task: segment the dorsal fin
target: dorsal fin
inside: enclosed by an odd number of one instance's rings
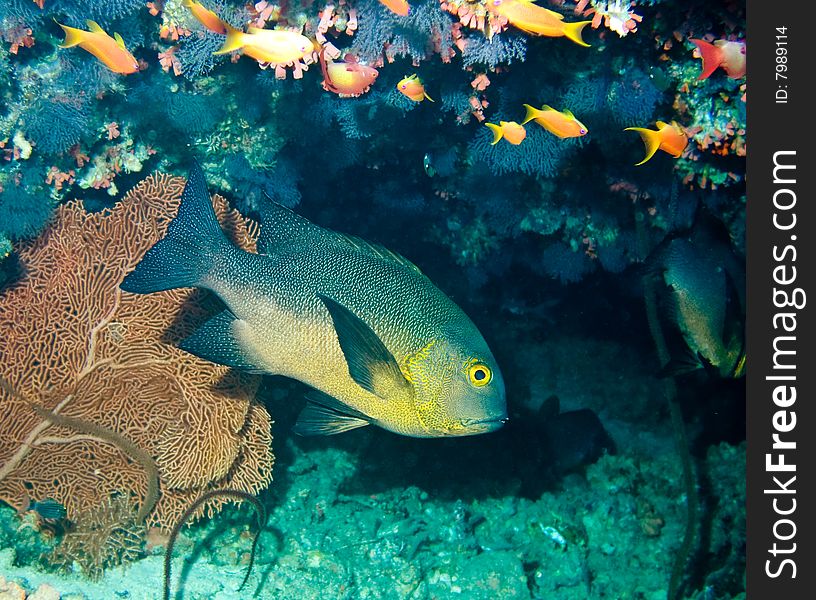
[[[118,32],[114,32],[114,36],[113,36],[117,44],[121,49],[125,50],[126,48],[124,40]]]
[[[258,251],[262,254],[273,254],[276,246],[302,241],[306,241],[318,234],[320,228],[312,223],[307,219],[278,203],[265,194],[265,202],[261,214],[261,230],[258,241]]]
[[[362,253],[396,263],[421,274],[420,270],[408,259],[378,244],[369,242],[356,236],[343,234],[315,225],[308,220],[276,202],[267,196],[262,215],[261,231],[258,241],[259,254],[274,255],[276,246],[289,246],[299,244],[331,245],[349,248]]]
[[[86,20],[86,23],[89,28],[89,31],[97,33],[106,33],[98,23],[92,20]]]
[[[575,119],[575,117],[573,113],[568,109],[564,109],[562,112],[562,114],[571,119]]]
[[[660,129],[664,127],[669,126],[669,124],[665,122],[658,120],[656,123],[657,128]]]
[[[371,256],[394,262],[421,274],[420,269],[409,260],[401,255],[379,244],[370,242],[356,236],[333,232],[329,232],[333,234],[337,243],[346,245]]]

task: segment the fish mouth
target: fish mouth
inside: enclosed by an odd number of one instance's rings
[[[450,436],[464,436],[475,435],[494,431],[502,427],[510,419],[504,415],[499,417],[490,417],[482,419],[470,419],[461,421],[461,429],[447,431],[446,434]]]

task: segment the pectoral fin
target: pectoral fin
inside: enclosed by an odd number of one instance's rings
[[[369,425],[369,420],[364,414],[350,407],[338,400],[317,390],[313,390],[306,395],[307,403],[301,412],[293,429],[295,433],[303,436],[332,435]]]
[[[372,329],[357,316],[341,304],[323,295],[317,295],[326,307],[333,321],[339,343],[347,362],[349,374],[356,383],[366,390],[384,399],[411,393],[410,383],[406,380],[395,359]]]
[[[730,376],[734,378],[738,378],[744,375],[745,360],[744,317],[736,285],[730,274],[726,270],[725,274],[726,284],[726,304],[722,343],[730,355],[735,346],[739,348]]]
[[[705,368],[705,362],[699,354],[696,354],[686,347],[677,351],[676,355],[671,357],[669,361],[657,374],[658,378],[676,377],[689,374],[698,370]]]
[[[238,319],[227,309],[212,318],[179,344],[181,349],[201,358],[215,363],[240,369],[248,372],[263,373],[271,372],[259,364],[248,352],[245,340],[248,326],[246,322]]]

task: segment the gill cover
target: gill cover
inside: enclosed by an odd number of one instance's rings
[[[438,429],[450,424],[445,422],[444,417],[445,412],[442,405],[455,375],[455,369],[452,362],[441,357],[442,351],[441,345],[435,340],[431,340],[423,348],[405,357],[401,366],[404,377],[411,383],[415,392],[415,405],[418,418],[427,429]]]

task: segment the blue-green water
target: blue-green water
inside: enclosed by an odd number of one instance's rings
[[[582,46],[560,35],[535,36],[501,17],[500,3],[424,0],[402,17],[376,0],[249,4],[228,0],[203,1],[210,17],[181,1],[6,0],[0,7],[0,405],[0,598],[162,598],[167,539],[186,507],[207,491],[230,489],[257,497],[267,514],[246,585],[256,520],[252,503],[209,505],[209,513],[182,526],[174,544],[170,595],[177,598],[744,598],[744,348],[745,77],[731,78],[722,67],[702,81],[695,40],[745,40],[744,2],[609,2],[538,2],[570,22],[587,20]],[[176,347],[223,306],[210,292],[134,295],[118,288],[175,215],[184,179],[194,161],[202,167],[208,188],[235,210],[227,230],[250,251],[273,201],[325,228],[365,239],[406,257],[469,316],[490,348],[505,382],[508,421],[495,432],[467,437],[414,438],[371,425],[333,436],[304,437],[292,433],[309,387],[289,378],[241,373],[191,356]],[[311,44],[294,63],[259,67],[250,26],[303,33]],[[556,109],[562,128],[577,120],[588,134],[562,138],[530,120],[518,145],[494,137],[486,123],[523,122],[526,104]],[[643,165],[644,143],[632,127],[659,129],[658,121],[678,124],[679,151],[668,143]],[[215,54],[227,37],[210,29],[219,22],[249,33],[243,52]],[[64,26],[91,31],[87,18],[99,24],[96,45],[64,47]],[[415,73],[432,100],[411,100],[397,84]],[[348,78],[360,95],[342,98],[337,92]],[[124,66],[133,55],[132,73],[115,73],[102,62]],[[376,80],[360,82],[363,66],[377,69]],[[338,285],[363,288],[374,284],[361,278]]]

